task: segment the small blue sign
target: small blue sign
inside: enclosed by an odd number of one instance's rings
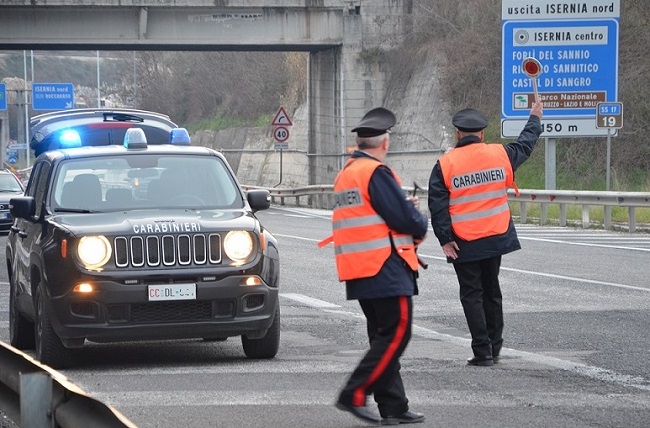
[[[603,115],[607,115],[614,116],[622,114],[622,103],[617,102],[615,103],[599,103],[598,108],[598,114]]]
[[[7,109],[6,90],[6,84],[4,83],[0,83],[0,110],[5,110]]]
[[[74,109],[74,87],[72,83],[33,83],[32,88],[32,108],[35,110],[59,110]]]

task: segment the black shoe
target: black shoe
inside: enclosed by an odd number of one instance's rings
[[[425,419],[424,415],[416,412],[407,411],[399,415],[393,416],[387,416],[382,418],[382,425],[393,425],[404,424],[419,423],[424,421]]]
[[[500,362],[500,356],[498,355],[494,356],[493,357],[493,363],[496,364]]]
[[[469,365],[476,366],[492,366],[494,363],[493,358],[489,357],[488,358],[478,357],[475,356],[467,360],[467,364]]]
[[[380,417],[369,410],[365,407],[361,407],[344,404],[340,402],[335,403],[336,408],[343,411],[349,412],[356,417],[365,421],[377,424],[381,422]]]

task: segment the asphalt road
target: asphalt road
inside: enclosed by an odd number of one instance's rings
[[[430,266],[420,274],[420,295],[414,298],[414,335],[402,359],[402,373],[412,409],[426,414],[425,427],[473,427],[486,425],[504,427],[648,427],[650,419],[650,280],[650,235],[529,226],[518,227],[523,249],[504,257],[501,278],[504,297],[505,324],[503,359],[493,367],[467,367],[464,360],[471,355],[469,336],[458,297],[458,287],[453,269],[445,260],[432,232],[418,251]],[[344,287],[336,279],[332,247],[318,249],[315,243],[330,233],[329,211],[277,208],[258,213],[262,221],[278,237],[281,253],[281,296],[282,330],[280,353],[271,361],[246,360],[237,337],[223,342],[185,341],[87,345],[81,366],[62,373],[91,395],[117,408],[139,427],[353,427],[365,425],[333,407],[339,389],[367,347],[364,319],[356,301],[345,301]],[[8,292],[6,272],[1,270],[0,281],[0,340],[8,341]]]

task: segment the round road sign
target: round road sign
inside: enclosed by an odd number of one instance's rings
[[[274,129],[274,137],[277,142],[286,142],[289,138],[290,134],[288,128],[283,126],[281,126]]]
[[[527,76],[531,78],[535,78],[539,76],[542,72],[542,68],[541,64],[537,59],[530,57],[524,59],[522,66],[524,72]]]

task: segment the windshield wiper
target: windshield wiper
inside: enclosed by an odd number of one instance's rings
[[[100,211],[87,209],[69,208],[55,208],[54,211],[56,212],[60,212],[81,213],[91,213],[102,212]]]

